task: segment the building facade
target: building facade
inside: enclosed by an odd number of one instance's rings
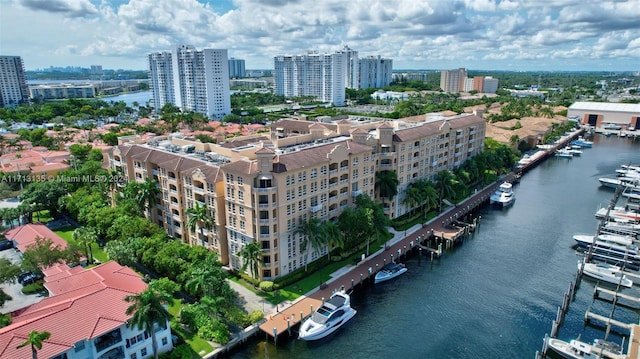
[[[150,75],[150,83],[153,93],[156,113],[158,113],[165,104],[170,103],[180,107],[182,111],[193,111],[212,118],[221,118],[231,113],[229,81],[229,66],[226,49],[208,49],[198,50],[190,45],[178,45],[171,54],[167,52],[153,53],[149,55]]]
[[[95,98],[99,92],[99,86],[96,84],[86,83],[88,84],[55,84],[31,86],[29,89],[31,98],[36,99],[48,100],[55,99],[84,98]]]
[[[233,79],[234,78],[244,78],[246,74],[245,67],[245,60],[243,59],[236,59],[232,57],[228,60],[229,72],[229,77]]]
[[[0,56],[0,107],[14,107],[20,104],[28,103],[30,94],[26,81],[23,59],[19,56]]]
[[[369,57],[359,59],[359,84],[358,88],[362,89],[371,88],[381,88],[388,85],[392,82],[392,60],[382,58],[379,56],[367,56]]]
[[[341,52],[320,54],[316,52],[311,52],[301,55],[291,55],[275,56],[274,64],[275,94],[290,97],[312,96],[318,100],[330,103],[336,106],[343,106],[345,102],[345,78],[347,62],[347,53]]]
[[[465,87],[465,80],[467,77],[467,72],[465,68],[460,68],[456,70],[445,70],[441,71],[440,88],[445,92],[459,92],[464,91]]]
[[[170,52],[165,51],[148,54],[149,68],[149,84],[152,94],[156,114],[159,113],[163,106],[167,104],[177,104],[174,94],[174,87],[173,64]]]
[[[609,125],[618,126],[622,129],[627,130],[631,129],[638,130],[640,123],[640,104],[615,103],[597,102],[576,102],[569,106],[567,116],[570,118],[577,118],[580,124],[598,127],[603,127]]]
[[[432,180],[441,170],[452,170],[483,150],[485,123],[482,117],[470,114],[446,117],[440,113],[387,121],[359,116],[334,121],[330,120],[318,122],[295,119],[284,119],[272,124],[268,135],[255,135],[226,142],[220,139],[217,144],[202,143],[179,135],[156,139],[141,144],[123,143],[108,153],[111,167],[123,173],[129,181],[143,181],[148,178],[159,182],[160,192],[156,202],[147,214],[154,222],[164,227],[168,234],[192,245],[202,245],[219,253],[220,261],[239,271],[243,262],[238,253],[249,243],[257,243],[263,251],[259,274],[261,280],[270,280],[287,274],[327,254],[328,247],[303,250],[303,237],[297,230],[301,224],[314,217],[324,221],[335,221],[345,208],[352,207],[357,196],[363,193],[383,204],[385,212],[391,219],[411,211],[404,203],[404,191],[410,183],[420,179]],[[382,201],[375,189],[375,178],[378,171],[395,171],[399,181],[398,196]],[[208,208],[212,223],[188,227],[189,210],[197,203]]]

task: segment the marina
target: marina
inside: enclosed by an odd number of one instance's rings
[[[415,243],[429,228],[420,228],[386,250],[382,249],[365,262],[355,265],[303,300],[328,298],[334,290],[343,287],[351,293],[352,305],[359,313],[344,328],[316,345],[295,340],[274,341],[273,335],[257,336],[249,346],[232,356],[242,358],[287,358],[291,357],[312,358],[339,355],[347,347],[351,357],[369,358],[372,350],[380,356],[390,356],[399,351],[406,357],[470,358],[487,357],[532,357],[539,350],[564,298],[571,303],[571,310],[562,315],[562,325],[557,325],[555,336],[565,341],[581,336],[588,341],[603,337],[602,324],[593,317],[585,327],[585,312],[608,317],[612,305],[606,301],[593,299],[593,289],[598,283],[585,281],[570,294],[565,286],[575,278],[577,257],[571,237],[576,233],[588,233],[598,227],[593,215],[598,206],[610,202],[613,191],[598,187],[597,177],[613,174],[621,163],[639,162],[639,145],[630,139],[596,136],[593,147],[581,157],[569,162],[551,157],[521,171],[524,175],[516,186],[518,204],[502,210],[488,207],[488,197],[504,179],[497,182],[470,202],[463,202],[457,207],[478,205],[473,208],[477,221],[474,232],[465,237],[464,230],[454,229],[456,208],[451,208],[445,219],[429,225],[435,226],[433,236],[447,240]],[[408,271],[394,280],[392,287],[366,285],[370,273],[390,262],[392,257],[406,264]],[[637,322],[637,314],[619,306],[613,319],[625,323]],[[613,329],[608,339],[621,342],[621,335]],[[623,294],[633,296],[638,289],[634,286]],[[286,333],[288,325],[284,322],[277,328],[284,328],[278,333]],[[268,321],[268,330],[272,333],[275,322]],[[455,339],[466,332],[464,343]],[[309,304],[298,307],[309,313]],[[297,330],[291,325],[291,336],[297,335]],[[463,222],[474,223],[468,218],[457,218]],[[287,314],[301,315],[298,309]],[[440,246],[441,256],[434,255]],[[393,326],[394,332],[385,331]]]

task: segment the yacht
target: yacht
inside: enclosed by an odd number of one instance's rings
[[[404,264],[400,263],[391,263],[386,265],[375,275],[374,282],[375,284],[390,280],[394,278],[399,276],[408,271]]]
[[[614,348],[602,344],[602,341],[594,341],[593,345],[575,339],[568,342],[555,338],[547,338],[547,344],[550,349],[563,358],[572,359],[593,358],[623,359],[627,357],[619,352],[613,351]]]
[[[584,263],[583,274],[598,280],[630,288],[633,286],[633,282],[623,274],[623,271],[619,267],[612,265],[608,264]],[[583,265],[583,261],[578,261],[578,269]]]
[[[507,182],[503,182],[499,187],[490,197],[490,204],[494,204],[499,205],[503,207],[508,207],[506,206],[512,205],[515,200],[515,197],[512,188],[512,184]]]
[[[337,330],[348,321],[356,315],[357,311],[350,306],[350,296],[344,292],[340,291],[333,294],[328,301],[325,302],[301,325],[299,333],[299,339],[309,341],[321,339],[329,335]]]

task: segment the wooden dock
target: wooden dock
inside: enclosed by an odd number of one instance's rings
[[[604,323],[606,327],[616,326],[616,327],[627,330],[630,332],[634,324],[629,324],[621,322],[617,320],[610,318],[594,313],[593,313],[588,310],[587,309],[584,319],[587,324],[591,320],[596,320]]]
[[[632,303],[637,304],[636,309],[640,308],[640,298],[633,296],[617,292],[616,291],[600,287],[596,285],[594,289],[594,293],[593,295],[594,299],[603,299],[611,301],[617,304],[619,300],[618,299],[622,299],[627,300]],[[612,299],[605,298],[601,297],[601,294],[605,294],[610,295]]]
[[[321,300],[308,297],[302,297],[302,299],[293,303],[285,309],[274,314],[267,316],[265,322],[260,325],[261,330],[275,339],[280,335],[286,332],[290,335],[292,328],[300,323],[323,304]]]

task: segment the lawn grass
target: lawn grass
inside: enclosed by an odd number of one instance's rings
[[[190,346],[193,351],[201,357],[205,354],[212,352],[213,348],[207,341],[201,338],[182,327],[182,326],[178,321],[178,317],[183,304],[180,299],[174,298],[173,302],[168,307],[168,312],[172,315],[171,324],[172,332],[176,335],[181,338]]]
[[[77,243],[73,238],[73,234],[74,228],[69,226],[68,226],[58,229],[60,230],[53,231],[57,234],[67,242],[70,243]],[[107,253],[95,242],[91,247],[94,258],[101,263],[104,263],[109,260]]]
[[[43,211],[38,211],[33,213],[32,218],[35,221],[37,221],[41,223],[46,223],[52,220],[53,220],[53,218],[50,214],[49,210],[41,210]]]

